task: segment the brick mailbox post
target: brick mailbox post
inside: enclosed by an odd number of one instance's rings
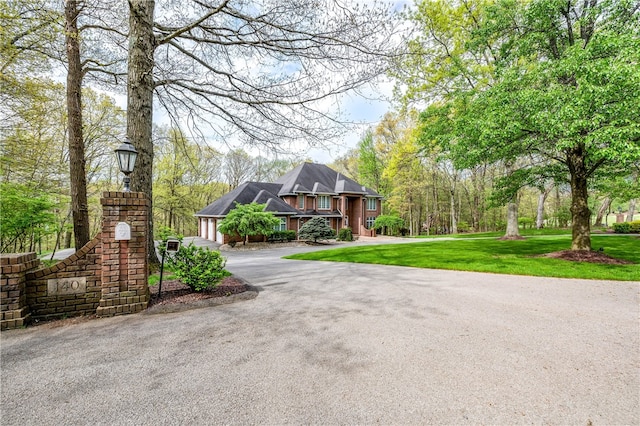
[[[138,312],[147,308],[150,296],[148,286],[147,243],[149,201],[144,193],[132,192],[104,192],[101,201],[103,208],[102,231],[102,256],[101,297],[96,312],[97,316],[111,316]]]

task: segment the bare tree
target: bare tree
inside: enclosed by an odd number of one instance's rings
[[[129,0],[128,135],[139,152],[139,162],[132,176],[132,189],[147,193],[151,198],[153,148],[151,134],[154,90],[158,100],[176,124],[188,123],[195,132],[212,134],[223,140],[231,138],[282,149],[287,141],[305,141],[311,144],[322,144],[344,131],[337,108],[328,113],[327,102],[335,102],[339,95],[367,84],[386,70],[388,56],[394,51],[393,21],[383,7],[349,7],[340,1],[295,0],[284,2],[273,0],[248,1],[240,0],[193,0],[186,2],[158,2],[158,13],[155,21],[156,2],[152,0]]]
[[[235,149],[226,154],[224,168],[227,181],[229,185],[229,189],[233,190],[245,181],[253,180],[257,169],[255,160],[247,153],[241,149]]]

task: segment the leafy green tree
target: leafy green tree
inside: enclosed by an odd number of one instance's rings
[[[426,197],[425,191],[426,171],[420,157],[420,147],[416,144],[416,140],[408,134],[403,140],[399,141],[392,147],[389,162],[384,171],[384,178],[393,183],[393,187],[386,203],[392,211],[402,212],[404,220],[408,223],[411,235],[418,234],[419,225]]]
[[[590,250],[590,211],[588,203],[589,181],[605,172],[609,175],[622,172],[640,157],[640,71],[640,11],[629,2],[534,1],[525,5],[502,2],[492,10],[492,19],[487,22],[486,34],[503,34],[499,81],[472,101],[468,123],[479,130],[479,138],[471,146],[464,144],[471,150],[504,156],[511,152],[534,154],[550,161],[541,165],[530,163],[520,168],[520,174],[527,176],[530,181],[537,181],[558,166],[565,171],[571,187],[572,250]],[[518,29],[513,28],[513,17],[518,24]]]
[[[442,124],[450,148],[456,157],[471,165],[484,161],[501,162],[512,169],[499,188],[506,199],[524,185],[537,186],[550,177],[567,179],[571,188],[572,250],[590,250],[590,211],[588,201],[589,181],[603,176],[628,175],[629,167],[640,158],[640,69],[640,12],[633,2],[621,1],[534,0],[529,2],[505,0],[483,8],[481,23],[465,45],[466,56],[477,56],[490,46],[495,58],[494,80],[483,87],[469,85],[452,92],[447,90],[443,102],[431,106],[427,113],[431,125]],[[525,157],[530,161],[516,161]]]
[[[394,235],[404,226],[404,221],[399,216],[387,215],[381,215],[376,218],[373,227],[377,230],[384,230],[385,235]]]
[[[319,216],[315,216],[301,226],[298,233],[298,238],[301,240],[312,240],[316,242],[320,240],[332,239],[336,237],[335,231],[328,225],[326,219]]]
[[[358,143],[358,167],[357,167],[359,179],[358,181],[364,185],[373,189],[379,193],[381,190],[383,177],[384,165],[376,149],[373,134],[370,129]]]
[[[218,230],[223,233],[232,235],[235,234],[239,236],[243,239],[243,244],[246,244],[249,236],[257,235],[270,236],[274,231],[274,227],[280,223],[279,218],[275,217],[273,213],[264,211],[266,204],[260,204],[253,202],[249,204],[236,204],[235,208],[230,211],[225,218],[221,221]]]
[[[48,196],[23,185],[10,183],[1,183],[0,188],[0,233],[0,242],[1,252],[33,251],[40,238],[55,231],[56,219],[52,211],[55,205]]]

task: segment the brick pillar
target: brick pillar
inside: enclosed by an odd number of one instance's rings
[[[147,213],[149,208],[149,201],[144,193],[132,192],[104,192],[101,201],[103,208],[102,231],[102,269],[101,298],[96,312],[97,316],[111,316],[138,312],[147,308],[150,295],[148,287],[147,242],[146,236],[148,231]],[[126,233],[116,236],[116,226],[123,222],[129,225],[130,239],[121,239]]]
[[[0,255],[0,329],[2,330],[20,327],[25,325],[30,321],[31,315],[26,298],[26,273],[38,267],[40,262],[35,253],[16,254],[4,254]]]

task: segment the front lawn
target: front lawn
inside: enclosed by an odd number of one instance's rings
[[[333,261],[408,266],[413,267],[536,276],[631,281],[640,281],[640,238],[636,236],[602,236],[592,235],[592,247],[596,250],[600,248],[611,257],[635,262],[629,265],[616,265],[575,262],[545,257],[542,255],[570,248],[570,236],[544,237],[539,238],[531,237],[525,240],[505,241],[490,239],[464,240],[432,240],[422,243],[357,246],[292,255],[287,259]]]

